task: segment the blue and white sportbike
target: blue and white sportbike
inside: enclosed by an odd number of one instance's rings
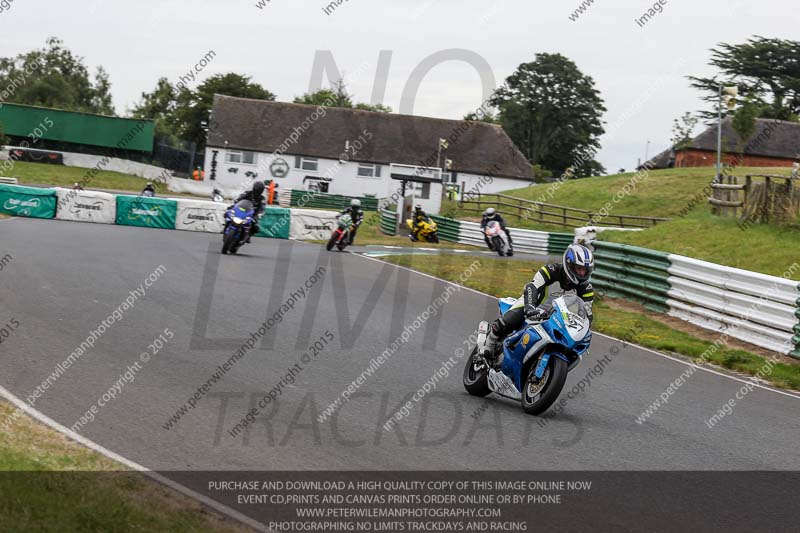
[[[542,414],[556,401],[565,383],[567,374],[579,365],[582,357],[588,351],[592,336],[589,319],[583,301],[573,294],[566,293],[543,307],[547,312],[540,321],[527,320],[524,327],[496,345],[501,354],[495,354],[497,362],[492,366],[478,352],[478,347],[485,344],[489,328],[489,322],[481,322],[478,331],[477,346],[473,350],[464,370],[463,381],[466,390],[472,395],[483,397],[493,393],[515,400],[519,400],[525,412],[534,415]],[[514,298],[504,298],[499,301],[501,314],[509,310],[518,300]]]
[[[253,223],[254,207],[252,203],[248,200],[242,200],[227,210],[225,214],[225,227],[223,231],[223,241],[222,254],[232,253],[235,254],[238,250],[246,241],[248,237],[250,229]]]

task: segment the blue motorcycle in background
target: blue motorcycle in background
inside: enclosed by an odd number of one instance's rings
[[[555,402],[564,386],[568,372],[576,368],[589,348],[592,336],[589,320],[583,301],[575,295],[566,294],[553,300],[552,306],[544,306],[549,312],[549,317],[540,322],[526,321],[525,327],[507,337],[497,348],[503,351],[498,365],[493,369],[479,353],[476,346],[467,362],[463,376],[463,382],[468,394],[484,397],[493,392],[497,394],[520,402],[525,412],[534,415],[542,414]],[[478,346],[482,345],[488,332],[489,322],[481,322],[478,331]],[[500,310],[503,314],[518,301],[514,298],[502,298],[500,302]]]
[[[235,254],[238,250],[246,241],[251,227],[253,223],[254,207],[252,203],[248,200],[242,200],[227,210],[225,214],[225,227],[223,231],[223,241],[222,254],[230,253]]]

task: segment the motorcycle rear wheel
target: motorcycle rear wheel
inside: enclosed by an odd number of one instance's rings
[[[541,380],[536,379],[535,374],[536,366],[535,359],[532,359],[527,369],[527,377],[524,383],[521,398],[521,405],[526,414],[537,415],[542,414],[555,402],[564,386],[568,371],[568,366],[566,362],[558,357],[552,356]]]
[[[488,375],[489,369],[485,364],[481,366],[476,365],[474,359],[477,354],[477,345],[471,353],[466,363],[463,375],[463,383],[465,388],[470,395],[482,397],[486,396],[492,392],[488,384]]]

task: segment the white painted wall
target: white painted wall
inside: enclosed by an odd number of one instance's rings
[[[280,188],[308,190],[311,182],[305,178],[312,177],[321,178],[326,177],[331,178],[328,188],[328,193],[333,194],[368,196],[387,198],[397,191],[401,182],[391,179],[389,165],[382,165],[380,178],[358,177],[358,162],[353,161],[341,162],[330,159],[318,159],[318,167],[316,171],[295,168],[296,156],[288,154],[281,156],[257,152],[254,164],[235,163],[227,162],[227,150],[223,148],[207,148],[205,156],[205,184],[224,190],[244,190],[256,179],[262,180],[275,179]],[[458,185],[464,183],[466,192],[478,190],[482,193],[493,193],[526,187],[531,183],[523,180],[496,177],[490,178],[480,175],[458,172],[457,177]],[[270,171],[271,163],[280,156],[289,166],[289,174],[283,178],[274,178]],[[211,181],[213,151],[217,151],[217,163],[215,180]],[[250,172],[257,176],[247,177],[246,172]]]

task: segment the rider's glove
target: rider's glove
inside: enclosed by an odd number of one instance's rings
[[[544,321],[547,317],[548,313],[546,310],[536,307],[532,306],[525,306],[525,316],[527,320],[536,322],[540,322]]]

